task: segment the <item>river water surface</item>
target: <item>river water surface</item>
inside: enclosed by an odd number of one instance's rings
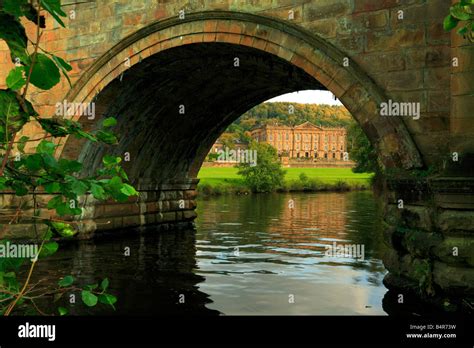
[[[79,284],[92,284],[105,277],[110,279],[110,291],[119,298],[115,311],[102,307],[90,309],[78,304],[70,305],[72,314],[134,314],[157,315],[183,314],[258,315],[375,315],[386,314],[382,308],[382,299],[387,290],[381,282],[386,272],[380,259],[382,251],[381,232],[378,206],[371,192],[337,193],[268,194],[244,196],[224,196],[198,200],[196,231],[158,231],[150,229],[145,233],[113,236],[61,246],[60,250],[53,258],[39,263],[35,278],[44,278],[43,283],[56,282],[61,276],[72,274]],[[335,256],[326,255],[326,245],[340,245],[356,244],[364,247],[364,259],[355,255]],[[130,256],[123,255],[126,248],[130,248]],[[45,311],[54,311],[53,307],[46,307]]]

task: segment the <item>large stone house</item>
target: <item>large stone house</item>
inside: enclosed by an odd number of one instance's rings
[[[347,150],[346,134],[347,135],[346,129],[342,128],[328,128],[316,126],[310,122],[304,122],[304,123],[293,127],[281,125],[265,125],[257,127],[251,131],[251,135],[255,140],[268,143],[277,149],[279,155],[291,158],[326,159],[331,160],[344,160],[344,154]]]

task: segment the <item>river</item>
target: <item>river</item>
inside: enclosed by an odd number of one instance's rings
[[[62,245],[59,252],[49,259],[40,262],[35,273],[35,280],[43,279],[42,284],[56,282],[62,276],[72,274],[79,284],[92,284],[105,277],[110,279],[110,292],[118,296],[116,311],[100,306],[91,309],[79,304],[79,292],[77,304],[69,305],[72,314],[165,315],[178,314],[265,315],[385,315],[382,300],[387,290],[381,282],[386,272],[381,261],[382,245],[379,207],[372,193],[365,192],[332,193],[264,194],[244,196],[229,195],[198,200],[196,230],[158,232],[151,227],[144,233],[118,234],[92,240]],[[357,245],[362,254],[327,254],[328,246]],[[44,312],[52,312],[55,308],[45,304]],[[123,255],[127,247],[130,251],[130,256]]]

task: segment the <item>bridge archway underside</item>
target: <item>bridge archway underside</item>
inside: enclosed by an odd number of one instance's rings
[[[102,156],[113,151],[115,155],[122,156],[128,152],[130,156],[130,162],[124,162],[124,166],[132,181],[137,184],[145,179],[159,184],[169,181],[183,181],[196,176],[201,164],[215,140],[233,121],[250,108],[274,96],[298,90],[311,89],[326,89],[319,82],[299,68],[293,66],[281,58],[267,54],[254,48],[225,43],[200,43],[181,46],[166,50],[135,65],[111,83],[94,99],[100,118],[114,116],[119,120],[115,130],[120,136],[119,146],[109,148],[98,147],[91,143],[77,144],[73,148],[81,148],[80,160],[87,164],[86,169],[92,172],[100,165]]]
[[[118,116],[120,121],[118,130],[124,139],[116,150],[118,155],[127,152],[136,158],[130,167],[132,179],[162,182],[166,179],[192,179],[196,175],[202,161],[213,142],[230,123],[248,109],[276,95],[301,89],[329,89],[339,98],[357,120],[379,152],[381,163],[387,167],[417,168],[423,166],[421,157],[402,121],[396,118],[381,118],[378,111],[380,103],[386,100],[383,93],[355,63],[348,67],[343,67],[344,54],[323,40],[301,29],[278,20],[248,14],[217,12],[189,14],[185,20],[171,19],[153,24],[129,36],[103,56],[80,78],[66,99],[81,102],[95,101],[100,116]],[[92,149],[88,145],[78,144],[76,140],[68,139],[62,151],[61,156],[93,161],[87,167],[94,168],[98,163],[102,149]],[[185,107],[185,116],[178,113],[180,104]],[[239,58],[239,67],[234,66],[234,58]]]

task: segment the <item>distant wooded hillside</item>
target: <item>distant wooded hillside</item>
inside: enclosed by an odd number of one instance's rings
[[[235,138],[245,141],[245,133],[254,127],[266,124],[277,124],[292,126],[301,124],[308,121],[318,126],[329,127],[343,127],[349,130],[357,124],[345,107],[341,106],[337,106],[310,104],[303,104],[284,102],[275,102],[273,103],[263,103],[253,108],[244,114],[229,127],[222,137],[228,140]],[[350,140],[350,133],[348,137]]]
[[[234,133],[239,133],[247,131],[256,126],[264,124],[271,124],[278,123],[283,125],[294,126],[308,121],[316,125],[327,127],[343,127],[348,128],[356,122],[344,106],[337,106],[310,104],[303,104],[284,102],[275,102],[273,103],[262,103],[245,113],[228,128],[227,132]]]

